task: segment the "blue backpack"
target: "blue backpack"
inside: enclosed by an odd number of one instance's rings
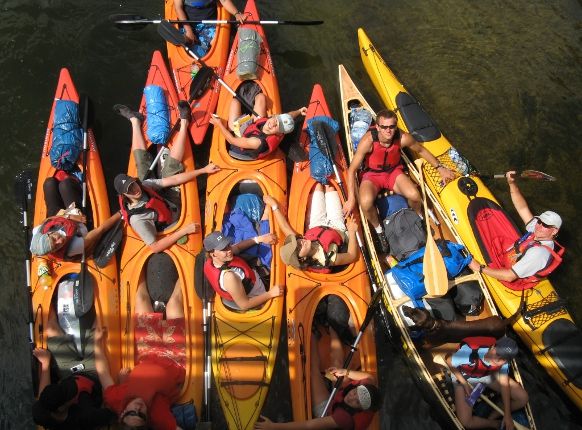
[[[73,172],[76,167],[76,163],[82,149],[83,134],[79,117],[79,107],[77,103],[67,100],[57,100],[54,113],[53,130],[53,138],[49,154],[52,166],[59,170],[63,170],[67,172]]]

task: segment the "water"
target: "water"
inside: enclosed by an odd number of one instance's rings
[[[509,168],[543,170],[558,177],[557,183],[523,182],[522,188],[535,214],[550,208],[561,213],[565,221],[559,239],[568,249],[564,263],[552,279],[578,322],[582,322],[582,292],[577,281],[581,278],[582,232],[574,228],[576,215],[581,213],[582,189],[580,185],[582,88],[580,26],[582,15],[580,2],[572,0],[526,0],[477,2],[457,0],[372,0],[367,2],[286,0],[274,1],[260,0],[258,6],[265,18],[292,19],[325,19],[324,27],[268,27],[267,33],[279,79],[284,109],[289,110],[307,103],[313,83],[322,82],[333,110],[339,114],[339,93],[337,83],[337,63],[343,63],[375,109],[382,107],[360,63],[355,29],[363,26],[389,65],[420,101],[457,148],[482,172],[500,173]],[[23,269],[23,244],[12,186],[15,174],[25,166],[36,166],[60,67],[69,67],[79,90],[92,95],[98,120],[95,129],[108,179],[126,168],[129,150],[129,129],[110,110],[114,103],[138,104],[152,49],[166,49],[154,26],[132,33],[117,31],[106,19],[112,13],[137,13],[150,18],[162,13],[162,2],[115,1],[7,0],[1,2],[0,55],[0,125],[3,154],[0,158],[0,201],[4,216],[0,238],[1,278],[4,282],[4,296],[0,303],[0,382],[0,430],[31,428],[29,413],[31,398],[26,319],[27,300]],[[382,415],[385,429],[437,428],[401,354],[397,352],[380,336],[382,377],[386,395]],[[521,354],[522,368],[539,428],[582,428],[580,417],[528,354]],[[511,206],[504,181],[490,183],[492,190],[507,207]],[[274,410],[278,400],[270,400],[269,417],[286,416]]]

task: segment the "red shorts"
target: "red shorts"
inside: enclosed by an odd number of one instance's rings
[[[364,173],[361,178],[361,183],[365,180],[372,182],[378,190],[378,192],[385,189],[392,191],[397,177],[404,172],[402,167],[398,166],[390,172],[373,172],[369,171]]]
[[[135,341],[135,358],[137,363],[144,357],[150,355],[154,355],[171,359],[183,368],[186,364],[185,335],[185,318],[163,320],[163,315],[160,313],[144,313],[135,315],[135,327],[134,331]]]

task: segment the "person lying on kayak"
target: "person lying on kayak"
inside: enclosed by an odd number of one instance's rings
[[[110,372],[103,344],[104,340],[103,330],[99,329],[96,336],[95,353],[97,371],[103,388],[104,405],[116,413],[123,428],[150,428],[162,430],[170,430],[179,429],[170,407],[179,397],[185,378],[186,352],[184,306],[180,279],[176,282],[171,296],[165,308],[165,314],[154,312],[145,277],[142,273],[135,300],[134,331],[136,360],[133,369],[124,368],[119,371],[119,383],[115,383]]]
[[[474,258],[468,266],[475,272],[480,272],[501,281],[511,282],[524,282],[528,285],[532,285],[541,278],[549,275],[562,261],[561,255],[554,251],[556,243],[554,240],[557,235],[562,224],[562,219],[558,214],[552,211],[546,211],[538,216],[534,216],[516,182],[515,171],[506,172],[506,178],[508,183],[512,202],[520,217],[526,225],[526,234],[519,239],[512,247],[505,251],[505,268],[496,268],[481,264]]]
[[[121,213],[116,213],[106,220],[98,227],[88,231],[86,224],[86,218],[77,208],[69,208],[67,209],[61,209],[57,214],[46,219],[41,225],[34,228],[30,246],[31,253],[38,256],[42,256],[47,255],[57,260],[72,260],[79,259],[84,251],[86,255],[90,255],[101,237],[110,229],[114,226],[121,216]]]
[[[505,336],[497,340],[492,337],[473,337],[465,338],[456,353],[446,356],[446,362],[452,373],[452,377],[455,390],[455,405],[458,417],[465,428],[500,428],[499,415],[492,415],[488,419],[472,415],[472,407],[468,404],[466,399],[470,396],[474,385],[480,382],[495,391],[500,392],[503,403],[504,416],[503,420],[504,428],[510,430],[514,428],[511,412],[522,408],[528,403],[528,395],[524,388],[509,376],[509,361],[517,355],[518,347],[515,341],[509,337]]]
[[[218,16],[217,11],[218,0],[174,0],[173,3],[178,20],[194,20],[198,21],[205,20],[217,20]],[[202,57],[206,54],[215,35],[216,31],[216,24],[207,24],[199,23],[197,24],[182,24],[185,40],[187,44],[192,45],[195,53],[198,57]],[[219,0],[223,7],[242,25],[247,17],[244,13],[240,12],[232,0]]]
[[[232,239],[219,232],[211,232],[203,241],[204,247],[207,253],[207,258],[204,265],[204,275],[217,294],[221,297],[224,304],[231,308],[239,310],[246,310],[258,307],[267,301],[283,295],[285,291],[284,286],[274,286],[267,292],[261,278],[254,269],[252,269],[246,261],[234,255],[241,251],[238,245],[231,245]]]
[[[254,117],[239,137],[230,130],[235,130],[235,123],[243,114],[243,109],[239,99],[233,98],[231,102],[228,121],[228,127],[224,124],[221,118],[215,115],[211,116],[210,121],[215,127],[219,127],[227,142],[231,145],[228,150],[252,159],[261,159],[266,157],[277,149],[285,134],[290,134],[294,130],[295,119],[306,114],[308,108],[304,107],[294,111],[267,117],[267,98],[258,85],[251,81],[247,81],[237,88],[237,93],[246,100],[253,104],[253,109],[260,117]]]
[[[344,204],[343,211],[346,216],[351,213],[356,205],[356,194],[367,220],[377,233],[380,244],[384,253],[388,252],[389,245],[385,235],[374,204],[377,196],[381,190],[389,190],[404,196],[408,201],[410,207],[420,214],[421,208],[421,198],[418,190],[410,178],[405,174],[401,154],[402,149],[409,148],[423,158],[438,171],[444,183],[454,179],[454,173],[445,166],[410,134],[399,129],[397,125],[398,118],[394,112],[389,110],[383,110],[377,113],[376,124],[362,137],[348,171],[347,185],[348,191],[348,198]],[[363,166],[363,174],[361,178],[358,194],[355,187],[355,177],[361,166]]]
[[[163,252],[185,235],[200,231],[200,225],[196,223],[191,223],[160,239],[157,238],[157,234],[178,219],[180,214],[179,208],[181,201],[179,193],[171,188],[193,180],[201,174],[211,174],[221,169],[211,162],[203,168],[185,172],[182,162],[185,145],[189,145],[188,126],[191,116],[190,107],[186,101],[180,101],[178,107],[181,119],[179,133],[162,168],[161,179],[149,179],[143,180],[153,160],[152,156],[146,149],[146,144],[141,127],[144,117],[141,113],[134,111],[123,105],[114,105],[114,111],[131,122],[132,130],[132,150],[138,173],[138,178],[122,174],[117,175],[114,181],[114,185],[119,197],[120,207],[123,218],[154,253]]]
[[[34,348],[33,354],[40,364],[39,397],[32,407],[32,413],[35,424],[51,429],[91,429],[109,425],[115,421],[115,416],[109,409],[101,408],[102,394],[95,369],[93,329],[90,330],[85,342],[85,349],[84,358],[80,359],[72,336],[65,334],[58,323],[56,312],[51,305],[45,330],[48,349]],[[56,365],[58,381],[51,381],[51,362],[53,358]]]
[[[375,413],[381,406],[381,398],[374,376],[366,372],[341,368],[344,352],[342,343],[334,329],[329,327],[330,337],[330,357],[335,358],[335,367],[331,367],[326,370],[326,374],[334,384],[338,377],[343,377],[343,384],[334,397],[324,417],[321,418],[330,394],[320,370],[320,360],[317,336],[311,336],[311,364],[310,368],[311,390],[312,418],[306,421],[283,423],[276,423],[261,415],[262,421],[258,421],[253,428],[261,430],[280,429],[292,429],[296,430],[321,429],[366,430],[373,420]]]
[[[350,264],[358,258],[358,250],[356,236],[358,225],[354,220],[348,221],[347,229],[343,219],[341,203],[338,192],[334,187],[318,183],[313,192],[309,219],[306,232],[302,236],[292,228],[287,219],[280,209],[277,201],[272,197],[267,195],[263,197],[264,202],[271,207],[276,222],[286,236],[284,244],[281,248],[280,254],[284,263],[301,270],[305,270],[329,273],[332,267]],[[347,249],[343,251],[344,246],[347,242]]]

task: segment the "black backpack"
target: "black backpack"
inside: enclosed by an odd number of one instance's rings
[[[384,221],[384,233],[389,243],[390,249],[390,254],[398,260],[402,260],[425,245],[427,236],[424,222],[415,211],[409,208],[403,208],[387,217]]]

